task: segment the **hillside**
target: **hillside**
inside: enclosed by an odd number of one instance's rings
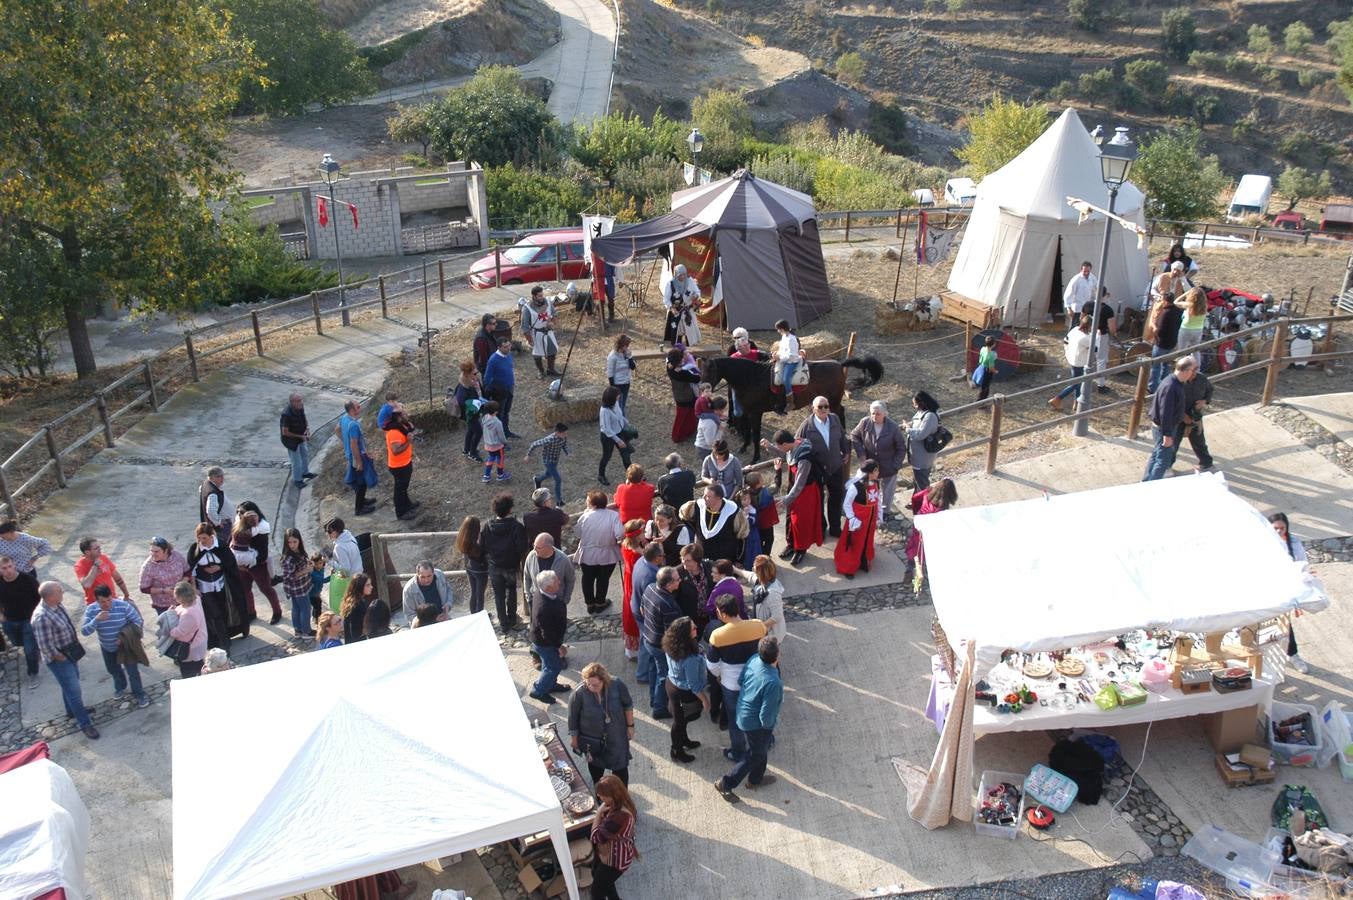
[[[1054,100],[1091,109],[1086,120],[1128,125],[1138,133],[1165,125],[1174,117],[1200,121],[1211,149],[1221,155],[1225,170],[1236,177],[1246,171],[1280,172],[1287,163],[1330,169],[1341,189],[1353,188],[1353,110],[1334,81],[1335,66],[1323,47],[1328,23],[1353,13],[1349,3],[1314,4],[1290,0],[1236,0],[1189,3],[1197,29],[1197,48],[1213,56],[1209,67],[1192,66],[1166,57],[1160,15],[1177,4],[1123,3],[1124,16],[1092,33],[1073,25],[1064,0],[954,0],[963,9],[951,15],[940,0],[895,0],[865,4],[814,0],[679,0],[683,8],[711,14],[718,24],[752,43],[795,50],[829,72],[843,53],[858,52],[865,62],[860,87],[877,98],[889,100],[936,124],[954,126],[996,91],[1021,100]],[[1163,96],[1137,97],[1131,102],[1082,92],[1082,77],[1109,68],[1108,92],[1121,84],[1127,63],[1150,58],[1168,64],[1169,87]],[[1295,55],[1283,50],[1283,28],[1300,19],[1315,34],[1313,46]],[[1247,50],[1250,27],[1267,26],[1275,49],[1262,54]]]

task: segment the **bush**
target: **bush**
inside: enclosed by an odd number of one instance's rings
[[[1133,179],[1147,195],[1150,214],[1155,217],[1178,221],[1198,221],[1213,218],[1220,212],[1219,194],[1228,182],[1215,155],[1204,155],[1201,144],[1201,134],[1197,128],[1173,128],[1158,134],[1142,146],[1140,156],[1132,171]]]
[[[868,116],[868,134],[891,153],[910,155],[916,151],[909,137],[909,129],[905,113],[894,104],[871,101]]]
[[[825,157],[818,164],[814,179],[814,199],[820,209],[872,209],[895,208],[915,204],[909,189],[891,176]]]
[[[1107,106],[1112,105],[1118,96],[1119,88],[1118,79],[1111,68],[1106,67],[1079,76],[1078,83],[1078,92],[1093,106],[1103,105]]]
[[[632,201],[636,208],[643,208],[647,202],[657,215],[670,211],[670,194],[685,188],[681,165],[667,155],[652,155],[622,162],[617,166],[612,181],[614,189],[628,201]]]
[[[669,119],[659,111],[655,113],[650,123],[645,123],[636,115],[616,112],[580,127],[575,127],[572,138],[571,155],[578,161],[606,179],[613,177],[618,167],[644,159],[664,159],[670,162],[685,157],[685,135],[681,124]]]
[[[518,168],[510,163],[485,169],[488,206],[492,213],[492,225],[502,228],[527,228],[556,226],[562,223],[576,221],[590,204],[581,179],[560,174],[550,174],[531,168]]]
[[[1297,54],[1306,53],[1314,39],[1314,34],[1311,28],[1299,20],[1291,23],[1284,29],[1283,36],[1284,47],[1290,54]]]
[[[745,158],[742,149],[742,141],[753,136],[754,129],[750,112],[744,99],[740,94],[730,91],[712,90],[694,99],[692,106],[692,122],[702,133],[705,140],[700,162],[704,167],[715,171],[730,172],[741,166]]]
[[[222,305],[288,298],[335,286],[338,281],[337,273],[297,260],[287,252],[274,224],[261,230],[256,226],[242,203],[235,203],[223,214],[220,224],[221,246],[228,259],[227,278],[222,294],[215,300]]]
[[[1123,14],[1123,4],[1118,0],[1068,0],[1068,12],[1073,22],[1079,27],[1089,31],[1097,31],[1105,25],[1120,20]]]
[[[559,144],[558,129],[544,102],[523,89],[518,70],[505,66],[481,67],[468,84],[452,90],[432,106],[430,150],[446,160],[459,159],[481,163],[486,169],[510,163],[525,165],[550,160]]]
[[[1188,58],[1188,65],[1201,71],[1212,72],[1218,72],[1222,71],[1224,64],[1221,56],[1215,52],[1205,51],[1193,51]]]
[[[1255,67],[1247,60],[1237,56],[1228,56],[1225,61],[1224,66],[1225,70],[1228,74],[1237,75],[1252,72]]]
[[[1328,74],[1322,71],[1313,69],[1300,69],[1297,75],[1298,84],[1303,88],[1311,88],[1324,83],[1329,78]]]
[[[1248,49],[1252,52],[1267,57],[1273,53],[1274,47],[1268,27],[1263,25],[1255,24],[1250,26],[1247,32]]]
[[[1270,85],[1276,85],[1282,80],[1282,71],[1276,67],[1268,65],[1263,65],[1256,68],[1256,73],[1263,83]]]
[[[1215,94],[1205,94],[1193,98],[1193,118],[1200,125],[1205,125],[1215,120],[1221,108],[1220,98]]]
[[[1007,100],[998,95],[980,112],[968,118],[969,142],[955,153],[971,170],[973,178],[980,178],[1002,167],[1025,149],[1046,129],[1048,122],[1048,109],[1042,104],[1022,104],[1014,100]]]
[[[763,155],[753,158],[750,168],[754,175],[810,195],[815,193],[814,175],[816,164],[805,165],[787,153],[777,153],[773,155]]]
[[[863,84],[867,65],[862,55],[854,50],[841,54],[836,61],[836,74],[838,79],[847,84],[857,86]]]
[[[344,32],[327,26],[315,0],[228,0],[221,4],[229,15],[230,27],[235,36],[250,43],[255,57],[265,64],[261,79],[248,79],[242,84],[236,111],[240,113],[298,114],[310,103],[333,105],[373,92],[376,80],[351,39]]]
[[[1160,19],[1166,50],[1174,58],[1181,61],[1187,60],[1192,52],[1197,48],[1197,34],[1196,25],[1191,12],[1188,8],[1181,7],[1165,11]]]
[[[1260,118],[1256,110],[1251,110],[1246,116],[1236,121],[1232,127],[1232,137],[1237,140],[1242,140],[1251,135],[1260,124]]]
[[[1169,78],[1169,72],[1165,64],[1157,60],[1145,59],[1137,59],[1126,64],[1124,77],[1127,84],[1141,93],[1148,103],[1155,105],[1162,105]]]
[[[431,30],[431,26],[405,33],[394,39],[380,44],[361,48],[358,52],[371,69],[379,69],[398,61],[404,57],[407,52],[423,40]]]

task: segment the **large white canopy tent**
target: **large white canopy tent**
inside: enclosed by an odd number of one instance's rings
[[[578,897],[562,815],[488,617],[482,613],[378,639],[172,683],[174,898],[273,898],[295,894],[537,832],[549,831],[572,897]]]
[[[1102,176],[1098,150],[1074,109],[1067,109],[1045,132],[1011,162],[982,180],[947,285],[951,291],[1003,310],[1003,321],[1010,325],[1041,322],[1048,313],[1052,292],[1060,296],[1065,284],[1086,260],[1098,267],[1104,232],[1104,217],[1096,212],[1082,222],[1077,211],[1066,203],[1069,195],[1107,209],[1109,193]],[[1115,224],[1111,229],[1106,285],[1117,309],[1135,306],[1150,279],[1149,254],[1133,233]],[[1114,213],[1144,226],[1144,194],[1129,181],[1119,189]],[[1052,284],[1060,250],[1061,285]]]
[[[63,768],[47,759],[38,759],[0,775],[0,880],[0,897],[16,898],[63,896],[69,900],[83,900],[87,895],[84,867],[89,843],[90,822],[88,812],[69,775]]]
[[[1108,639],[1137,628],[1154,627],[1205,633],[1219,632],[1299,610],[1318,611],[1330,602],[1317,581],[1289,556],[1264,516],[1228,489],[1223,475],[1215,472],[988,506],[959,508],[926,516],[917,524],[924,536],[924,558],[936,615],[952,643],[968,642],[969,675],[974,682],[996,662],[1003,650],[1052,651]],[[956,692],[923,796],[913,797],[912,816],[931,828],[948,820],[955,791],[969,790],[974,733],[971,689]],[[1207,572],[1206,585],[1198,584],[1200,568]],[[1174,714],[1193,714],[1178,704]]]

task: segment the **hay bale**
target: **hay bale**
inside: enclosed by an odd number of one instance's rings
[[[415,427],[430,435],[459,428],[461,424],[460,419],[451,417],[443,404],[437,403],[430,405],[425,401],[406,405],[406,411]]]
[[[1020,374],[1037,373],[1041,372],[1046,368],[1047,358],[1045,351],[1035,347],[1023,345],[1019,347],[1020,357],[1016,372]]]
[[[1244,341],[1244,359],[1238,361],[1238,365],[1245,365],[1269,360],[1272,352],[1273,341],[1261,338],[1256,338]]]
[[[534,416],[535,422],[541,431],[550,431],[558,421],[571,425],[578,423],[598,421],[602,390],[599,386],[584,386],[573,388],[565,388],[563,400],[553,400],[546,396],[536,400]]]
[[[928,330],[935,328],[938,322],[934,319],[926,320],[919,319],[914,310],[895,308],[887,303],[876,305],[875,319],[876,323],[875,332],[880,335],[896,335],[910,332]]]
[[[800,337],[800,349],[809,360],[816,360],[839,359],[843,358],[845,344],[840,337],[830,332],[817,332],[809,335]]]

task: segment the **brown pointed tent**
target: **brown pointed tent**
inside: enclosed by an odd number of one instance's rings
[[[672,213],[620,229],[592,242],[593,253],[614,266],[625,263],[638,254],[688,237],[699,236],[714,239],[718,260],[716,296],[721,293],[726,323],[754,329],[770,329],[782,317],[796,328],[830,312],[831,302],[812,199],[806,195],[761,179],[742,169],[727,178],[672,194]]]

